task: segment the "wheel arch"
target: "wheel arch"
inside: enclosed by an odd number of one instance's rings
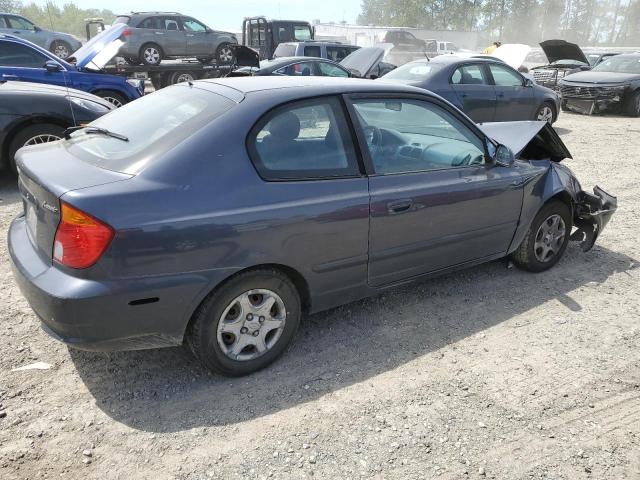
[[[183,334],[183,341],[196,316],[198,310],[204,301],[218,290],[225,284],[234,278],[242,274],[253,271],[266,270],[275,270],[285,275],[293,284],[300,296],[302,311],[306,313],[311,310],[311,294],[308,282],[304,276],[295,268],[279,263],[266,263],[262,264],[257,264],[249,267],[243,268],[229,275],[216,284],[215,286],[204,293],[190,313],[188,320],[186,323]]]
[[[24,117],[12,125],[7,129],[0,145],[0,166],[7,168],[10,166],[9,153],[10,146],[15,136],[20,130],[33,125],[44,124],[50,124],[65,128],[69,127],[68,123],[60,119],[53,117],[33,116],[35,117]]]

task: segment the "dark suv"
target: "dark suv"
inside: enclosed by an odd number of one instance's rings
[[[174,12],[139,12],[117,17],[113,24],[126,24],[129,28],[124,31],[125,44],[120,48],[120,53],[129,63],[136,64],[141,62],[147,65],[158,65],[164,58],[195,57],[203,63],[208,63],[214,58],[218,64],[231,64],[234,60],[234,53],[232,44],[237,44],[237,38],[232,33],[213,30],[203,23],[191,17]]]

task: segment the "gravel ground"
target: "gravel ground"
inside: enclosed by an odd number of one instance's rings
[[[639,183],[640,119],[563,114],[556,126],[576,158],[567,162],[587,188],[596,182],[619,197],[620,208],[593,251],[584,254],[572,243],[563,261],[548,273],[532,275],[498,262],[387,292],[383,295],[306,318],[291,350],[272,367],[246,378],[230,380],[206,373],[182,348],[110,354],[75,352],[49,338],[20,294],[10,272],[4,231],[21,208],[12,178],[0,178],[0,288],[3,296],[0,306],[0,479],[69,478],[73,479],[352,478],[636,479],[640,477],[640,286],[639,277],[640,187]],[[48,370],[11,371],[36,361],[51,364]]]

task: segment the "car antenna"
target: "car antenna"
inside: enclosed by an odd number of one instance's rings
[[[67,99],[70,109],[72,119],[74,127],[78,125],[77,124],[73,107],[73,103],[71,100],[71,94],[68,82],[66,69],[62,72],[67,94]]]

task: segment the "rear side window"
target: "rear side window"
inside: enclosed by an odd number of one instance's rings
[[[321,50],[320,46],[305,46],[304,49],[304,56],[312,57],[316,57],[320,58],[321,56]]]
[[[333,65],[329,63],[321,62],[318,64],[321,76],[338,77],[345,77],[345,78],[349,76],[348,72],[341,68],[336,65]]]
[[[149,17],[139,23],[138,28],[149,29],[162,30],[166,29],[162,17]]]
[[[276,71],[275,73],[280,75],[295,76],[315,76],[314,62],[303,62],[290,65],[282,68]]]
[[[33,49],[27,46],[13,42],[4,41],[0,41],[0,66],[9,66],[29,68],[39,68],[43,67],[47,59],[44,55]]]
[[[467,65],[457,68],[451,78],[451,84],[465,84],[488,85],[489,83],[485,77],[484,72],[480,65]]]
[[[233,101],[221,95],[195,87],[176,85],[143,97],[120,108],[92,122],[90,126],[102,128],[127,137],[129,141],[91,133],[87,130],[80,130],[73,133],[67,143],[72,154],[93,165],[110,170],[126,173],[139,173],[154,156],[149,152],[154,149],[159,152],[167,151],[187,138],[236,105]]]
[[[248,147],[255,166],[262,178],[269,180],[302,180],[357,176],[359,171],[348,127],[338,100],[333,97],[289,104],[269,113],[253,128],[248,139]]]

